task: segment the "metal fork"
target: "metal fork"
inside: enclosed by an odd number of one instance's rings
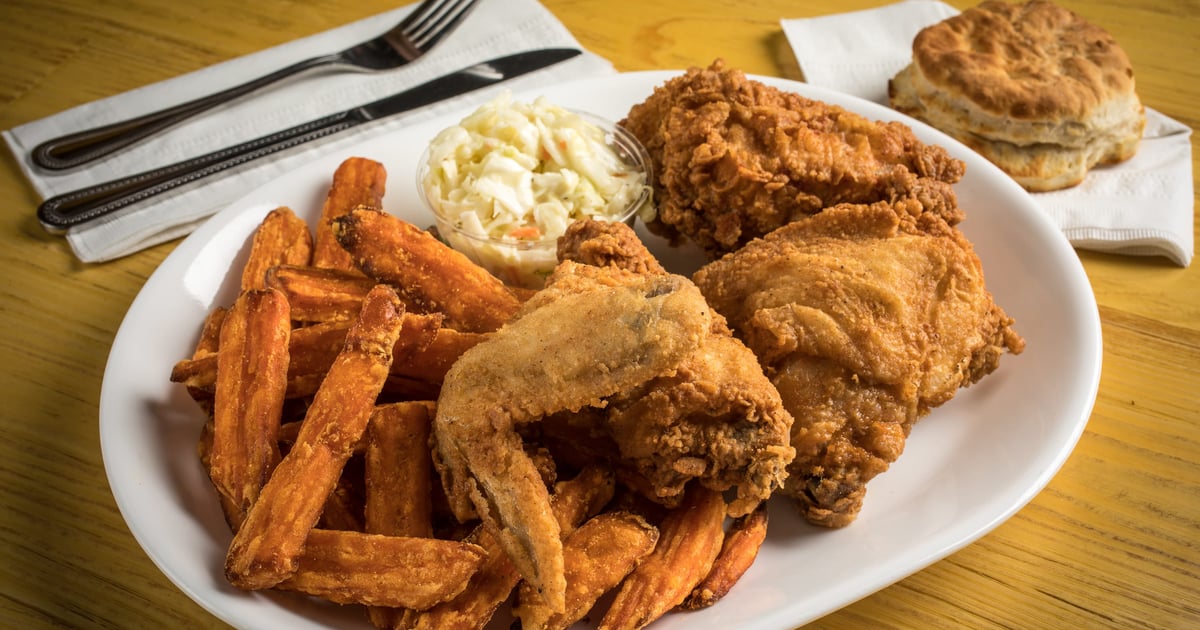
[[[127,120],[69,134],[43,142],[33,149],[31,157],[38,166],[52,170],[62,170],[82,165],[112,153],[202,112],[294,75],[318,68],[334,67],[365,72],[393,69],[408,64],[426,53],[458,26],[475,4],[476,0],[425,0],[398,24],[382,35],[341,51],[304,60],[250,81],[201,98]]]

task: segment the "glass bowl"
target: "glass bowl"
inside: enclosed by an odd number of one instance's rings
[[[431,149],[427,147],[420,158],[417,176],[417,186],[424,201],[433,214],[440,237],[451,246],[511,286],[539,289],[557,264],[557,241],[561,234],[549,233],[535,239],[525,239],[508,236],[502,237],[481,233],[477,227],[473,230],[456,216],[452,216],[446,207],[450,203],[434,194],[428,182],[431,170],[429,162]],[[604,142],[635,172],[642,176],[641,188],[619,212],[593,217],[600,220],[624,222],[631,226],[639,215],[645,220],[653,218],[652,175],[651,160],[645,148],[637,138],[614,122],[585,112],[569,110],[604,132]]]

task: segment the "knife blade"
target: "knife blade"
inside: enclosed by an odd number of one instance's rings
[[[37,211],[39,222],[48,232],[60,234],[69,228],[95,219],[167,191],[193,183],[220,172],[305,143],[339,133],[362,124],[392,116],[477,90],[553,65],[582,54],[578,49],[553,48],[522,52],[500,57],[466,67],[391,96],[311,121],[240,144],[166,166],[52,197],[42,202]]]

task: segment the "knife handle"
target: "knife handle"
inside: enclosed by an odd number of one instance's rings
[[[68,228],[108,214],[167,191],[199,181],[211,175],[355,126],[368,120],[358,109],[341,112],[231,147],[155,169],[49,198],[40,205],[37,212],[39,220],[45,229],[53,233],[61,233]]]
[[[63,170],[82,165],[115,152],[198,114],[296,74],[328,63],[331,56],[323,56],[296,63],[256,79],[200,98],[126,120],[76,132],[42,142],[31,151],[31,159],[39,167],[50,170]]]

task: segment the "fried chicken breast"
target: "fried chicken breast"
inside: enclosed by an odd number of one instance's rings
[[[712,307],[726,317],[740,338],[755,352],[794,419],[791,442],[797,451],[783,492],[797,499],[806,518],[812,523],[839,528],[853,521],[860,510],[867,483],[899,458],[914,422],[996,368],[1003,352],[1020,353],[1025,343],[986,288],[980,262],[962,232],[912,199],[896,203],[843,204],[795,221],[700,269],[693,278]]]
[[[694,68],[660,86],[643,102],[633,106],[621,123],[645,145],[655,166],[654,184],[658,215],[647,224],[652,232],[674,241],[688,237],[714,257],[735,249],[787,223],[840,203],[868,203],[914,198],[953,225],[962,219],[951,185],[961,179],[965,166],[940,147],[922,144],[906,125],[896,122],[875,122],[842,108],[806,98],[752,80],[718,60],[706,69]]]

